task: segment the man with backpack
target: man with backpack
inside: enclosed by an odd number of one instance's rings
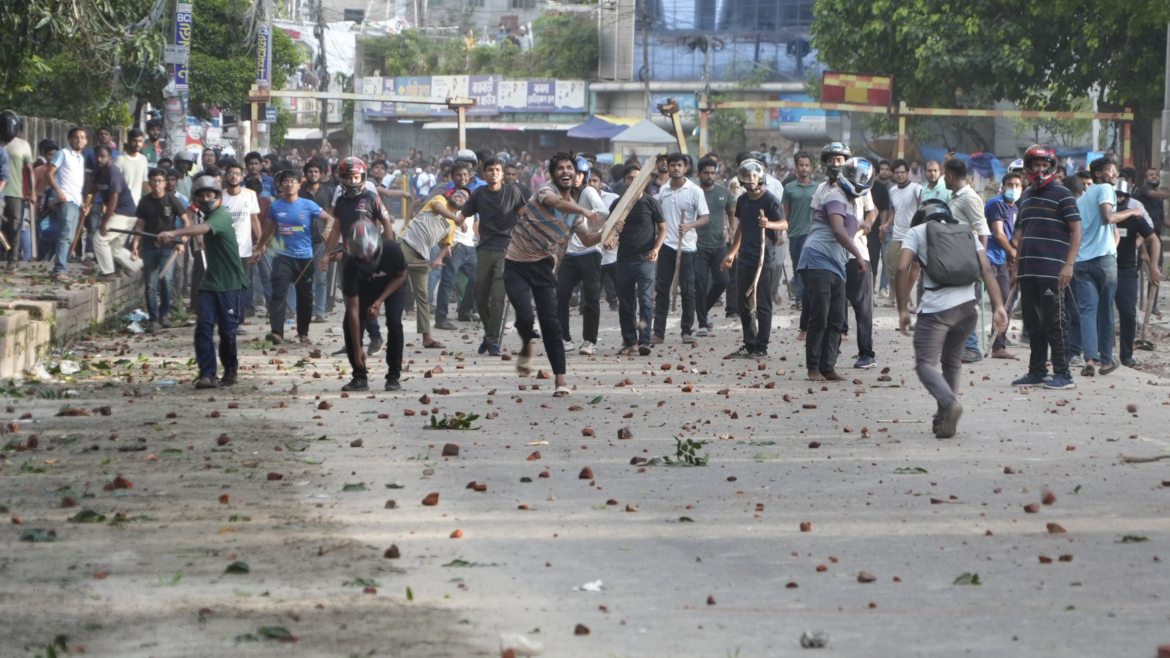
[[[967,224],[954,217],[949,205],[929,201],[923,204],[903,238],[896,278],[896,288],[900,330],[907,336],[910,323],[908,300],[915,281],[910,272],[916,259],[922,266],[924,293],[917,309],[918,317],[914,340],[916,370],[920,380],[938,403],[932,426],[936,438],[954,437],[963,408],[957,399],[965,343],[975,327],[978,317],[976,296],[973,284],[982,279],[988,287],[994,311],[993,324],[997,332],[1006,329],[1008,319],[995,278],[983,246]]]

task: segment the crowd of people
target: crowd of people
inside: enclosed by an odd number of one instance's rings
[[[1015,359],[1006,330],[1008,307],[1018,298],[1031,351],[1027,372],[1014,385],[1072,389],[1074,367],[1087,377],[1133,364],[1139,266],[1147,262],[1153,287],[1160,282],[1162,193],[1156,169],[1139,175],[1106,156],[1067,176],[1052,149],[1036,144],[1001,177],[998,193],[988,200],[970,185],[967,164],[957,157],[923,164],[856,157],[837,141],[786,161],[772,149],[742,152],[727,162],[712,152],[697,161],[681,152],[607,167],[590,154],[557,153],[542,163],[526,152],[448,150],[429,158],[414,149],[392,164],[379,152],[339,160],[316,153],[303,163],[252,152],[241,163],[210,150],[164,157],[157,124],[128,132],[120,150],[102,129],[89,149],[87,132],[75,127],[65,148],[42,141],[33,160],[16,115],[0,112],[0,136],[7,144],[0,168],[6,198],[4,234],[9,262],[35,237],[59,280],[70,281],[69,259],[80,259],[106,278],[143,271],[148,333],[170,328],[176,298],[185,294],[195,315],[200,389],[236,381],[235,337],[245,318],[267,314],[269,343],[307,342],[310,323],[325,323],[341,288],[345,350],[354,374],[345,391],[369,389],[369,355],[386,348],[386,390],[399,390],[404,340],[403,315],[412,308],[423,348],[443,349],[442,333],[476,321],[483,328],[478,353],[500,357],[510,311],[521,343],[515,368],[522,377],[532,373],[534,341],[543,341],[559,397],[568,396],[567,355],[597,355],[602,300],[618,315],[622,344],[612,346],[618,356],[647,355],[667,339],[668,319],[678,301],[678,341],[689,346],[715,334],[717,306],[742,324],[742,344],[725,359],[767,359],[774,309],[790,288],[809,381],[840,381],[837,357],[853,323],[857,346],[853,368],[874,367],[873,307],[883,294],[896,299],[901,330],[913,331],[918,374],[937,402],[936,436],[953,436],[962,410],[956,398],[960,366],[983,359],[982,337],[994,358]],[[992,303],[992,332],[979,335],[980,283]],[[1113,307],[1120,313],[1120,355],[1113,356]],[[223,376],[217,375],[213,328],[219,330]],[[32,214],[39,231],[20,231],[21,214]],[[623,216],[606,229],[606,219],[621,206]],[[573,307],[579,309],[580,331],[573,328]]]

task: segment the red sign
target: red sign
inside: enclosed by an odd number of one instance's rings
[[[868,75],[832,72],[825,72],[823,76],[821,102],[830,102],[851,103],[865,105],[888,106],[892,104],[893,77],[889,76]]]

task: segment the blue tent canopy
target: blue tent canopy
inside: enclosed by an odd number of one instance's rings
[[[584,123],[568,130],[567,136],[572,138],[589,139],[611,139],[627,129],[630,126],[611,123],[595,116],[592,116]]]

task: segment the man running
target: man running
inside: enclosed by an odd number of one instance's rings
[[[585,246],[575,234],[567,246],[564,258],[557,269],[557,314],[561,329],[564,349],[567,354],[578,348],[579,354],[589,356],[595,355],[600,316],[601,275],[602,257],[600,244]],[[589,161],[578,155],[576,161],[577,171],[573,191],[578,196],[577,204],[598,213],[603,220],[609,216],[608,207],[603,202],[597,190],[588,184],[592,170]],[[570,303],[573,292],[580,285],[579,311],[582,318],[582,342],[579,347],[572,341],[570,322]]]

